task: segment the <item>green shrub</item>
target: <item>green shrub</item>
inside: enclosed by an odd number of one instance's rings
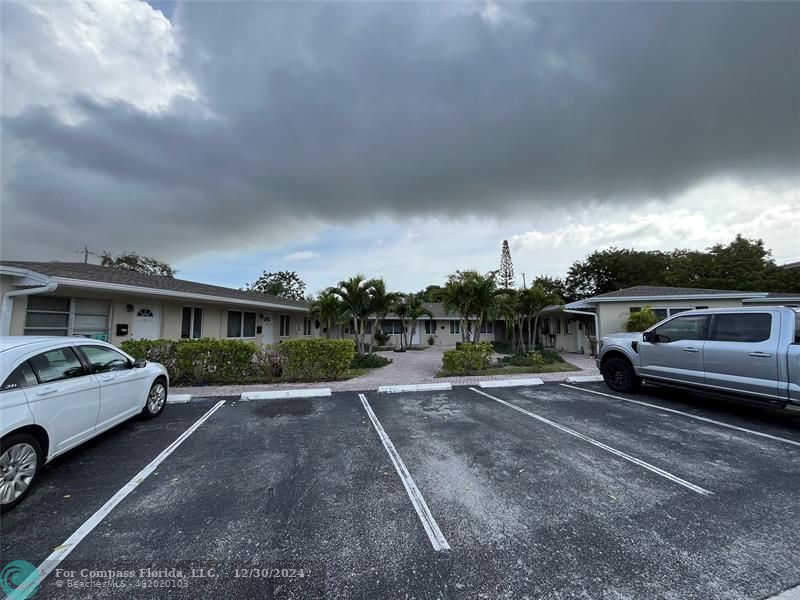
[[[388,342],[391,337],[381,329],[377,329],[374,334],[373,339],[376,346],[385,346]]]
[[[491,343],[495,352],[499,354],[512,354],[513,352],[510,341],[492,341]]]
[[[541,351],[533,351],[529,352],[528,356],[530,364],[534,366],[543,366],[546,361]]]
[[[503,356],[498,359],[498,363],[504,366],[531,366],[532,362],[530,356],[525,355],[514,354],[516,355],[507,355]]]
[[[486,369],[489,365],[490,359],[494,351],[490,342],[481,342],[477,343],[461,343],[456,350],[449,350],[444,352],[443,357],[443,369],[449,373],[465,374]]]
[[[369,369],[382,367],[389,364],[393,361],[388,358],[372,353],[369,354],[355,355],[351,363],[351,369]]]
[[[122,343],[122,349],[134,357],[161,363],[167,369],[171,383],[192,385],[205,384],[222,384],[252,382],[269,383],[281,376],[283,357],[271,346],[258,347],[255,343],[238,340],[205,339],[175,341],[162,339],[156,340],[129,340]]]
[[[127,340],[121,343],[122,350],[137,359],[143,359],[148,361],[160,363],[167,369],[170,381],[178,380],[180,376],[177,369],[177,346],[181,343],[171,340],[164,339],[146,340]]]
[[[320,338],[288,340],[283,342],[279,346],[280,353],[285,357],[284,376],[289,379],[310,381],[319,380],[331,380],[339,378],[351,367],[355,354],[355,340],[340,340]]]
[[[631,313],[625,323],[625,330],[628,332],[640,332],[644,331],[657,323],[662,319],[651,310],[650,307],[645,306],[640,311]]]

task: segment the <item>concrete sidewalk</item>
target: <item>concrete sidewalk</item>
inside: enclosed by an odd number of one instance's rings
[[[421,351],[408,351],[404,353],[386,352],[377,353],[393,360],[391,364],[385,367],[373,370],[365,375],[345,381],[310,383],[257,384],[190,387],[172,387],[171,394],[190,394],[195,397],[228,396],[238,396],[245,392],[278,390],[315,387],[327,387],[334,391],[363,391],[376,390],[378,386],[433,383],[450,383],[455,386],[460,385],[474,385],[481,381],[491,380],[522,379],[537,377],[545,381],[562,381],[571,376],[599,375],[593,359],[588,355],[569,353],[562,353],[564,360],[578,367],[579,371],[534,374],[483,376],[470,376],[435,378],[436,373],[441,369],[443,352],[448,348],[431,347]]]

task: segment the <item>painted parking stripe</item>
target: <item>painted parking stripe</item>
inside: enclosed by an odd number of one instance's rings
[[[14,597],[20,600],[27,598],[37,589],[38,584],[46,578],[104,518],[126,497],[140,484],[174,451],[195,431],[221,407],[227,401],[221,400],[185,431],[127,483],[71,535],[64,543],[57,547],[17,589]]]
[[[393,444],[374,413],[364,394],[359,394],[359,398],[390,458],[398,474],[419,517],[433,547],[437,551],[450,550],[449,545],[428,507],[422,495]]]
[[[589,443],[667,479],[701,495],[708,496],[714,493],[676,476],[651,464],[609,446],[590,437],[568,428],[536,414],[475,388],[469,388],[473,391],[529,416],[535,419]]]
[[[745,428],[705,417],[658,405],[606,393],[575,386],[564,384],[559,384],[565,387],[619,400],[671,413],[678,414],[693,419],[761,437],[781,442],[800,447],[800,442]]]
[[[771,597],[765,600],[800,600],[800,584],[779,594]]]

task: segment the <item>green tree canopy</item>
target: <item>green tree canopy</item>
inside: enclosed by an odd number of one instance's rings
[[[104,252],[101,257],[101,265],[114,268],[126,269],[150,275],[154,275],[170,277],[174,277],[177,271],[169,265],[169,264],[150,257],[142,256],[134,252],[124,252],[114,257],[109,252]]]
[[[264,271],[260,277],[252,284],[246,284],[245,288],[252,291],[256,291],[265,294],[300,301],[304,300],[306,284],[295,271],[286,271],[270,272]]]

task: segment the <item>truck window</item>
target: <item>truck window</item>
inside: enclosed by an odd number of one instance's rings
[[[705,334],[709,317],[706,315],[688,315],[675,318],[656,328],[654,332],[657,336],[658,343],[667,343],[685,340],[701,340],[705,339]]]
[[[771,337],[772,315],[768,313],[730,313],[728,314],[715,314],[713,317],[711,331],[709,339],[715,341],[753,343],[766,341]]]
[[[800,312],[795,312],[795,331],[794,344],[800,344]]]

